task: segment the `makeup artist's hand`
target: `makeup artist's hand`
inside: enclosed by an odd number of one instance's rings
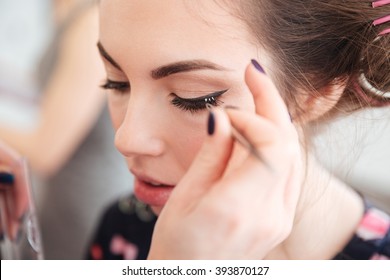
[[[231,109],[224,111],[215,108],[209,120],[209,134],[196,158],[187,173],[175,188],[160,215],[155,228],[148,259],[262,259],[274,248],[289,236],[292,228],[302,182],[301,169],[301,151],[296,130],[291,121],[285,105],[274,85],[266,75],[257,70],[253,64],[246,69],[246,82],[254,97],[257,114]],[[236,157],[232,157],[234,144],[231,135],[231,125],[259,150],[273,170],[271,170],[254,156],[247,153],[241,162],[232,163]],[[236,168],[227,168],[228,165]]]
[[[6,227],[6,233],[12,240],[16,238],[20,223],[29,206],[29,195],[28,193],[29,189],[26,162],[21,156],[0,141],[0,195],[1,211],[4,211],[5,216],[2,214],[1,219],[5,219],[0,224],[0,233],[4,235],[4,229],[1,227]]]

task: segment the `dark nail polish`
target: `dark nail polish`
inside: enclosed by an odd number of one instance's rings
[[[251,62],[256,69],[260,72],[264,74],[265,74],[265,72],[261,65],[256,61],[258,60],[252,59]]]
[[[215,118],[214,113],[210,111],[209,113],[208,124],[208,133],[209,135],[213,135],[213,134],[215,130]]]
[[[0,183],[5,184],[13,184],[14,182],[14,178],[13,174],[6,172],[0,172]]]

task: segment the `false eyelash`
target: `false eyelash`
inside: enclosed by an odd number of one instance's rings
[[[193,113],[197,111],[206,109],[206,104],[209,104],[213,106],[218,106],[222,104],[223,102],[219,100],[219,97],[227,91],[228,90],[221,90],[223,91],[218,91],[207,95],[195,98],[192,98],[188,99],[182,98],[173,93],[171,93],[175,96],[171,102],[172,104],[173,105],[180,109]]]
[[[103,85],[101,85],[101,88],[108,90],[112,90],[117,91],[122,93],[126,91],[130,88],[130,86],[129,82],[124,82],[114,81],[107,79]]]

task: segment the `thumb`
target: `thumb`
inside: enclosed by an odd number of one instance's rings
[[[223,175],[228,164],[233,148],[233,140],[231,136],[231,128],[229,119],[225,112],[220,109],[214,109],[208,113],[207,128],[208,135],[189,169],[175,189],[177,194],[183,193],[183,196],[192,200],[197,198],[206,192],[211,187],[213,183],[219,180]]]

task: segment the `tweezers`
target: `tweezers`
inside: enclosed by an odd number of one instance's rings
[[[249,151],[251,155],[252,155],[261,162],[267,167],[269,171],[273,172],[273,169],[270,164],[266,161],[264,157],[258,149],[247,139],[238,131],[232,126],[231,125],[231,130],[233,139],[236,141]],[[210,103],[206,103],[206,108],[210,111],[211,111],[213,107]]]

